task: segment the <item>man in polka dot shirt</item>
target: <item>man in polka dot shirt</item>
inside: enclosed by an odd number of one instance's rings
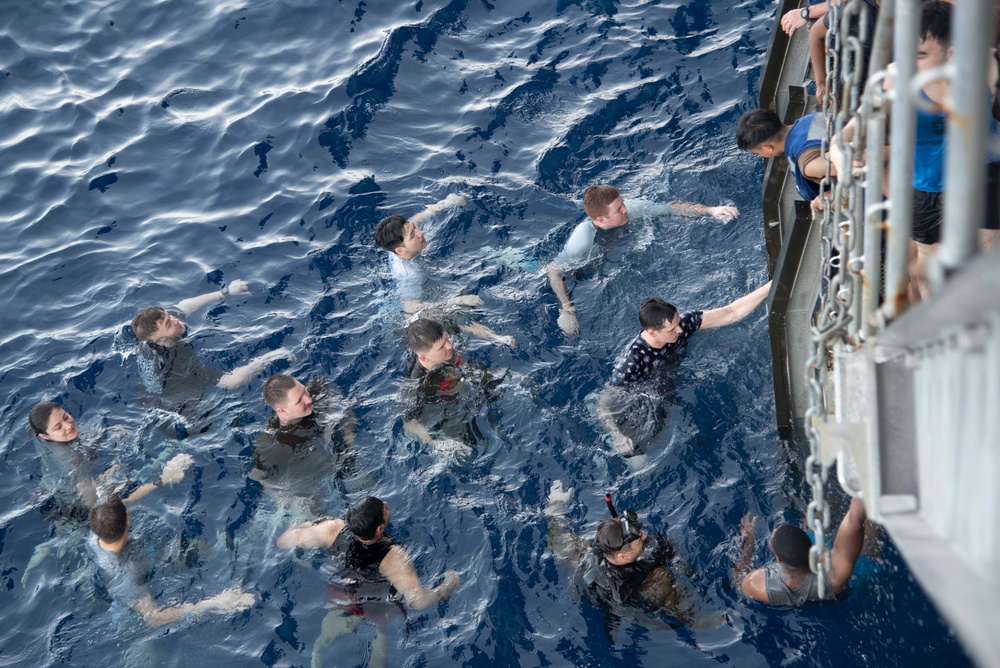
[[[673,369],[683,357],[690,337],[698,330],[723,326],[737,322],[751,313],[767,296],[771,286],[769,282],[763,286],[723,307],[704,311],[696,310],[681,314],[672,304],[653,298],[645,300],[639,308],[639,319],[642,330],[631,343],[624,357],[615,367],[609,385],[601,394],[597,404],[598,417],[610,435],[615,448],[626,457],[636,454],[634,440],[623,434],[609,405],[615,394],[641,383],[651,383],[651,388],[660,393],[669,388]]]

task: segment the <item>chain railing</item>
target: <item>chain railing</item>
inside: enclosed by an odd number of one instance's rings
[[[813,495],[807,510],[807,523],[816,538],[809,557],[811,570],[818,575],[819,595],[824,598],[831,557],[825,539],[831,523],[830,508],[825,498],[825,487],[832,462],[825,459],[820,448],[820,427],[830,416],[826,401],[825,387],[831,350],[837,345],[860,346],[862,337],[863,278],[866,267],[866,249],[876,245],[865,243],[866,192],[863,171],[855,172],[852,165],[863,150],[867,119],[860,114],[863,77],[863,65],[869,22],[874,20],[863,0],[846,0],[838,5],[827,0],[830,27],[826,45],[827,93],[819,111],[826,117],[826,133],[821,145],[823,156],[835,144],[842,158],[842,164],[833,169],[827,160],[825,174],[820,183],[820,198],[824,207],[814,223],[820,225],[820,247],[822,270],[818,307],[811,329],[811,354],[807,363],[809,405],[804,418],[811,452],[806,461],[806,479]],[[856,130],[852,138],[846,140],[844,130],[851,122]],[[857,28],[855,35],[849,28],[853,23]]]

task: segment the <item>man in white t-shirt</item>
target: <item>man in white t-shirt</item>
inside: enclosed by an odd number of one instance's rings
[[[589,187],[584,196],[584,209],[588,218],[577,225],[571,234],[563,249],[547,267],[550,284],[561,305],[558,323],[565,335],[571,337],[579,333],[579,328],[574,307],[568,293],[563,276],[566,272],[583,266],[594,260],[598,253],[596,246],[598,231],[622,227],[629,222],[629,211],[618,189],[607,184]],[[676,201],[664,206],[646,203],[643,213],[647,215],[664,215],[669,213],[691,217],[710,216],[723,221],[729,221],[738,217],[739,211],[733,206],[712,206],[680,201]]]
[[[406,313],[413,314],[429,309],[448,312],[457,310],[461,307],[478,307],[484,303],[477,295],[461,295],[434,302],[423,302],[429,271],[429,267],[420,254],[427,245],[427,240],[420,226],[427,219],[450,207],[460,207],[466,204],[466,198],[454,193],[440,202],[429,206],[409,219],[399,215],[388,216],[380,221],[375,232],[376,243],[389,253],[391,273],[399,291],[403,309]],[[456,324],[463,332],[513,347],[517,345],[513,336],[502,336],[476,321],[470,321],[466,324]]]

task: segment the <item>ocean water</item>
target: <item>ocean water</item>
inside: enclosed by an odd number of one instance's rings
[[[324,377],[348,399],[359,420],[354,446],[364,489],[338,489],[315,501],[336,516],[358,495],[372,492],[392,505],[391,535],[408,547],[425,584],[456,568],[463,583],[445,604],[388,620],[389,666],[614,666],[619,665],[958,666],[970,663],[887,541],[878,560],[857,574],[846,602],[801,610],[767,610],[736,595],[732,581],[740,516],[760,515],[755,563],[764,562],[766,527],[799,517],[805,504],[799,445],[777,439],[764,309],[735,326],[696,334],[679,373],[669,427],[651,443],[645,467],[630,466],[609,452],[591,409],[620,349],[636,332],[639,301],[655,295],[687,308],[720,306],[767,281],[759,200],[762,164],[736,151],[733,133],[739,114],[752,107],[775,8],[770,2],[561,0],[276,1],[6,2],[0,12],[0,195],[2,303],[0,522],[0,661],[5,665],[307,666],[327,607],[323,575],[273,544],[290,520],[247,477],[254,440],[268,417],[259,380],[238,391],[212,393],[181,430],[142,386],[128,323],[140,307],[171,304],[242,277],[253,293],[213,305],[191,318],[191,339],[206,363],[226,370],[282,345],[295,351],[295,362],[275,362],[267,371]],[[192,601],[234,585],[256,592],[260,602],[248,612],[143,631],[96,589],[78,524],[42,513],[41,462],[25,430],[28,409],[42,399],[62,402],[101,457],[149,479],[163,455],[182,449],[196,457],[186,479],[136,507],[146,539],[164,554],[149,587],[160,602]],[[459,338],[464,356],[509,375],[476,419],[481,438],[468,462],[443,463],[412,442],[402,430],[398,386],[408,363],[384,255],[371,241],[376,221],[392,212],[409,215],[457,191],[470,202],[428,224],[428,255],[448,285],[483,297],[479,320],[520,344],[515,351]],[[582,535],[606,515],[604,491],[673,539],[691,566],[693,599],[702,613],[730,621],[679,629],[667,617],[613,616],[581,600],[546,546],[545,496],[555,478],[577,489],[569,518]],[[556,326],[557,304],[542,271],[581,216],[582,191],[599,182],[617,184],[627,196],[736,205],[743,215],[735,222],[669,216],[627,229],[598,273],[571,284],[583,334],[567,341]],[[365,665],[375,630],[364,625],[323,652],[324,665]],[[174,565],[180,534],[198,546],[198,558]]]

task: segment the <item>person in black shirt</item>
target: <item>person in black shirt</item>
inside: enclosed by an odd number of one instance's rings
[[[317,486],[324,482],[342,479],[345,468],[352,467],[346,449],[354,440],[354,414],[336,398],[330,396],[324,383],[318,379],[312,379],[307,387],[290,375],[275,374],[266,381],[263,392],[266,403],[275,411],[255,443],[253,458],[255,466],[248,477],[262,483],[267,494],[277,494],[286,502],[298,497],[309,500],[308,505],[313,506],[325,496]],[[310,513],[315,514],[319,510],[312,508]]]
[[[338,637],[354,631],[365,614],[365,607],[382,602],[403,600],[409,608],[420,610],[448,598],[461,580],[456,570],[446,572],[440,585],[432,588],[424,587],[405,548],[384,534],[390,520],[389,505],[371,495],[350,506],[344,520],[326,518],[295,525],[277,538],[277,546],[284,549],[315,548],[324,550],[333,564],[330,591],[336,593],[330,612],[323,621],[321,635],[314,646],[312,666],[319,666],[319,652]],[[387,646],[383,629],[379,629],[369,665],[384,665]]]
[[[564,489],[561,481],[553,481],[544,514],[549,517],[548,544],[556,557],[577,567],[575,581],[582,594],[597,605],[617,610],[624,606],[633,606],[652,611],[666,612],[685,625],[695,622],[698,616],[686,597],[672,570],[673,564],[687,566],[676,555],[671,541],[664,534],[648,534],[633,511],[626,511],[617,517],[603,520],[599,523],[594,540],[587,542],[572,534],[566,514],[566,504],[572,499],[574,488]]]
[[[639,310],[639,319],[642,330],[631,343],[624,357],[615,367],[610,383],[601,394],[597,403],[597,415],[608,432],[616,449],[626,457],[637,453],[633,440],[622,432],[611,409],[611,403],[621,391],[641,386],[661,395],[667,393],[672,386],[672,376],[677,364],[683,357],[690,337],[698,330],[729,325],[746,317],[764,300],[770,289],[770,282],[723,307],[704,311],[693,311],[682,314],[672,304],[653,298],[644,301]]]
[[[187,336],[186,318],[212,302],[225,300],[229,295],[249,294],[248,283],[236,279],[228,287],[181,301],[169,311],[159,307],[150,307],[138,312],[131,324],[132,333],[142,343],[138,359],[143,382],[149,392],[165,397],[180,408],[189,403],[200,401],[206,388],[214,385],[224,389],[236,389],[250,382],[272,361],[283,358],[295,359],[291,352],[283,348],[264,354],[247,364],[226,373],[203,366],[190,342],[182,340]]]
[[[404,385],[404,431],[440,453],[454,452],[463,457],[471,453],[471,447],[457,438],[472,442],[480,440],[477,436],[474,416],[456,407],[460,404],[474,403],[473,410],[483,403],[483,391],[495,385],[484,368],[468,363],[452,344],[444,328],[440,323],[420,317],[406,328],[405,341],[413,355],[408,372],[408,379]],[[433,406],[441,409],[432,411]],[[432,436],[431,429],[437,434]]]

